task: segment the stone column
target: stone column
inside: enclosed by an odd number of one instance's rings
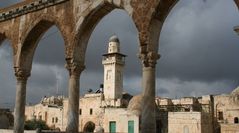
[[[15,75],[17,80],[16,91],[15,112],[14,110],[14,133],[24,133],[24,128],[25,116],[25,112],[26,94],[26,90],[27,80],[30,75],[31,74],[21,69],[17,68],[15,68]]]
[[[143,67],[142,82],[143,94],[143,99],[141,119],[141,133],[156,133],[156,126],[155,107],[155,88],[156,78],[155,69],[156,63],[160,56],[156,53],[152,52],[148,52],[150,53],[140,55],[140,59],[142,60]]]
[[[72,60],[67,60],[67,64],[66,67],[69,71],[69,78],[68,99],[68,106],[67,119],[67,123],[66,132],[69,133],[78,133],[79,120],[79,116],[78,112],[79,108],[79,80],[81,72],[83,71],[85,67],[79,63],[75,62]]]

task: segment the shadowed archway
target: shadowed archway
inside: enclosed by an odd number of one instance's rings
[[[91,121],[90,121],[86,123],[83,130],[84,132],[89,133],[94,132],[95,126],[95,124]]]
[[[76,48],[75,49],[73,52],[74,55],[73,56],[78,62],[83,63],[85,62],[85,56],[88,43],[88,42],[93,31],[95,27],[98,23],[104,16],[108,14],[113,10],[118,8],[120,8],[116,6],[107,2],[102,2],[102,4],[101,4],[93,10],[86,16],[81,24],[81,25],[78,26],[76,30],[77,31],[75,41],[74,43]]]
[[[68,42],[64,33],[63,27],[59,24],[57,20],[56,20],[51,17],[44,17],[44,15],[42,19],[40,16],[40,18],[32,22],[32,23],[36,25],[30,25],[27,30],[26,28],[26,33],[23,37],[22,45],[20,46],[19,55],[17,59],[17,61],[15,69],[15,74],[17,78],[17,92],[16,92],[15,119],[14,123],[15,125],[14,127],[16,131],[23,131],[25,106],[26,100],[26,90],[27,80],[31,73],[32,66],[34,54],[39,42],[44,34],[49,29],[53,26],[56,26],[62,34],[64,42]]]

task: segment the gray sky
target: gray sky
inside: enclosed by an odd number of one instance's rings
[[[160,47],[159,52],[162,56],[157,65],[157,95],[164,97],[168,97],[173,98],[187,96],[198,96],[210,94],[230,93],[235,87],[239,86],[239,36],[233,31],[233,27],[239,24],[239,14],[233,0],[207,0],[206,2],[202,0],[181,0],[172,11],[164,24],[160,39]],[[130,17],[123,10],[114,10],[102,19],[95,29],[90,39],[87,51],[86,65],[87,69],[81,74],[81,94],[84,94],[89,88],[96,90],[103,81],[103,68],[101,64],[102,54],[106,52],[109,37],[114,34],[118,35],[121,42],[121,52],[127,55],[124,77],[124,90],[135,95],[141,93],[141,65],[137,56],[138,47],[137,30]],[[64,67],[65,62],[64,57],[64,42],[57,28],[52,26],[45,34],[39,44],[35,54],[31,77],[29,79],[27,89],[27,103],[37,103],[43,96],[56,95],[57,91],[57,80],[58,78],[59,92],[67,96],[68,73]],[[14,104],[15,98],[15,79],[12,66],[12,52],[6,40],[0,47],[0,107],[7,107]],[[0,8],[15,2],[17,0],[0,0]]]

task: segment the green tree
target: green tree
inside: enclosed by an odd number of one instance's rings
[[[39,120],[29,120],[25,122],[25,127],[24,125],[25,130],[36,130],[38,128],[42,130],[49,130],[50,129],[47,125],[45,121]]]

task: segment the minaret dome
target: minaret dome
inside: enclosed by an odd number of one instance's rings
[[[109,42],[113,42],[120,43],[119,39],[116,35],[112,35],[114,36],[110,37]]]
[[[120,43],[119,39],[116,35],[112,35],[114,36],[110,37],[109,41],[108,52],[109,53],[120,53]]]

